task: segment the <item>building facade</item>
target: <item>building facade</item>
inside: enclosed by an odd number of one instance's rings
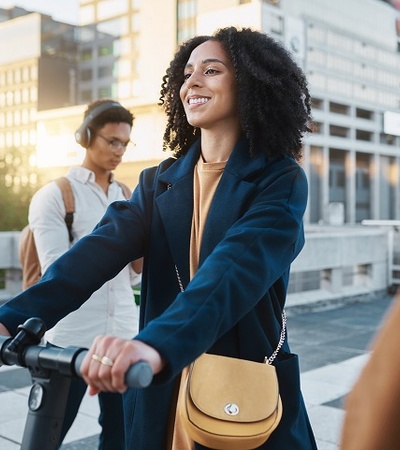
[[[310,224],[356,224],[365,219],[400,219],[400,12],[388,2],[375,0],[219,0],[80,0],[80,27],[71,28],[71,37],[65,47],[53,46],[54,54],[60,57],[67,48],[76,57],[63,60],[64,67],[54,76],[55,59],[43,52],[44,34],[40,37],[42,50],[36,52],[28,73],[20,75],[21,93],[13,97],[8,79],[11,65],[26,64],[30,57],[10,60],[10,55],[3,57],[0,72],[0,152],[10,144],[23,146],[28,142],[37,147],[36,160],[39,168],[56,167],[58,158],[60,168],[74,163],[81,158],[81,150],[73,140],[73,133],[80,123],[85,104],[95,97],[111,97],[119,100],[134,112],[135,122],[132,137],[135,146],[128,150],[125,161],[119,168],[120,176],[132,187],[136,184],[139,172],[145,166],[156,163],[166,156],[161,150],[165,116],[158,102],[162,78],[177,46],[181,42],[196,34],[211,34],[216,28],[232,25],[249,27],[266,32],[284,43],[303,68],[308,78],[313,102],[314,133],[306,137],[302,164],[309,178],[310,194],[305,220]],[[18,115],[14,102],[18,95],[34,102]],[[7,36],[5,31],[21,19],[11,19],[0,23],[0,35]],[[15,116],[20,122],[21,136],[12,139]],[[52,83],[59,83],[60,96],[52,94]],[[39,15],[31,14],[23,20],[38,21]],[[23,34],[14,32],[15,39],[20,39]],[[48,99],[39,93],[48,92]],[[50,104],[56,97],[59,104]]]

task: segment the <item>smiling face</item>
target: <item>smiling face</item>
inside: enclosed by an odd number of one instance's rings
[[[180,97],[183,104],[188,122],[193,126],[205,130],[231,131],[239,129],[239,121],[237,111],[237,91],[234,68],[228,56],[221,43],[217,41],[209,40],[196,47],[191,54],[184,70],[184,82],[180,90]]]

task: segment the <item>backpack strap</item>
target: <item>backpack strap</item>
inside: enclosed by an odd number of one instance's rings
[[[129,200],[131,198],[132,194],[132,192],[130,188],[125,184],[119,181],[116,181],[119,185],[121,188],[126,199]]]
[[[75,204],[73,191],[70,182],[67,177],[61,177],[54,180],[60,189],[62,194],[62,196],[66,211],[66,214],[64,219],[68,230],[69,240],[71,242],[73,241],[72,228],[73,219],[73,215],[75,211]]]

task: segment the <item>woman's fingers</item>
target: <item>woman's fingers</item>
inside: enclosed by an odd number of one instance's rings
[[[141,360],[149,362],[155,374],[161,371],[165,364],[160,355],[155,349],[140,341],[136,340],[125,340],[110,336],[99,336],[94,341],[83,361],[81,371],[83,377],[86,383],[90,386],[89,393],[93,395],[101,391],[116,392],[124,392],[127,387],[125,383],[125,374],[131,365]]]

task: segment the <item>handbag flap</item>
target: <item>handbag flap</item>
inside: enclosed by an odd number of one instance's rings
[[[279,398],[279,390],[275,367],[268,364],[210,354],[202,354],[192,365],[188,381],[188,392],[192,401],[200,411],[209,416],[224,420],[246,422],[261,421],[272,415],[278,406]]]

